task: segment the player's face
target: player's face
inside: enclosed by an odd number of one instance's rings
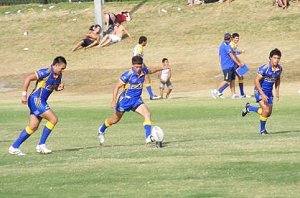
[[[142,64],[133,64],[133,67],[135,71],[139,74],[141,73],[142,69]]]
[[[58,75],[62,73],[66,68],[66,64],[62,63],[58,63],[54,65],[54,73]]]
[[[142,46],[146,46],[147,45],[147,41],[144,41],[142,44]]]
[[[272,66],[277,66],[279,64],[280,60],[281,57],[277,55],[272,55],[274,56],[270,57],[270,59]]]
[[[233,42],[237,44],[239,41],[239,37],[234,37],[233,40]]]

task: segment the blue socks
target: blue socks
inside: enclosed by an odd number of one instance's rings
[[[25,130],[30,127],[25,127],[27,128],[23,130],[20,134],[18,138],[12,145],[13,148],[19,148],[22,143],[29,137],[30,137],[31,134],[30,134]]]
[[[151,121],[145,121],[144,123],[144,127],[146,138],[150,135],[151,135]]]
[[[227,83],[221,87],[218,91],[220,93],[221,93],[230,85]]]
[[[151,85],[150,84],[146,84],[145,83],[146,89],[151,99],[154,95],[152,91]]]

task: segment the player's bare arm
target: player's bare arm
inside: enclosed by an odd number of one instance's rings
[[[266,103],[268,99],[268,98],[263,91],[261,86],[260,82],[263,78],[264,77],[259,74],[257,74],[256,79],[255,77],[254,83],[261,96],[263,101]]]
[[[277,101],[279,101],[280,93],[279,95],[280,83],[280,76],[275,82],[275,96],[277,99]]]
[[[33,81],[37,80],[37,77],[35,73],[33,73],[31,74],[25,78],[25,80],[23,86],[22,98],[22,102],[23,104],[27,104],[27,91],[31,81]]]
[[[111,105],[113,106],[111,107],[115,107],[116,105],[117,98],[119,91],[120,88],[124,87],[124,83],[121,81],[119,81],[115,87],[113,91],[113,96]]]

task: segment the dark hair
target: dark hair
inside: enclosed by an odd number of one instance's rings
[[[92,31],[94,30],[95,26],[96,25],[91,25],[93,26],[90,26],[89,30]]]
[[[132,59],[132,64],[143,64],[143,58],[139,56],[133,56]]]
[[[270,53],[270,54],[269,58],[274,57],[272,56],[276,55],[280,57],[281,57],[281,51],[278,49],[277,48],[273,49]]]
[[[100,28],[98,33],[100,33],[102,29],[100,25],[99,24],[95,24],[97,25],[94,25],[94,29],[98,27]]]
[[[145,36],[140,36],[139,40],[139,44],[143,44],[142,43],[147,41],[147,37]]]
[[[239,34],[237,33],[233,33],[232,36],[232,38],[239,37]]]
[[[163,63],[168,60],[167,58],[163,58],[162,60],[162,64]]]
[[[66,60],[63,56],[59,56],[57,57],[53,60],[53,61],[52,65],[55,66],[53,65],[64,63],[66,66],[67,64]]]

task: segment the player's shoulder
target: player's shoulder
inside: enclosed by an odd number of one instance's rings
[[[51,71],[51,67],[46,67],[42,68],[36,71],[36,73],[40,76],[45,76],[50,74],[52,70]]]
[[[131,69],[130,69],[126,70],[126,71],[122,73],[121,77],[126,77],[124,78],[129,77],[133,74],[133,70]]]

